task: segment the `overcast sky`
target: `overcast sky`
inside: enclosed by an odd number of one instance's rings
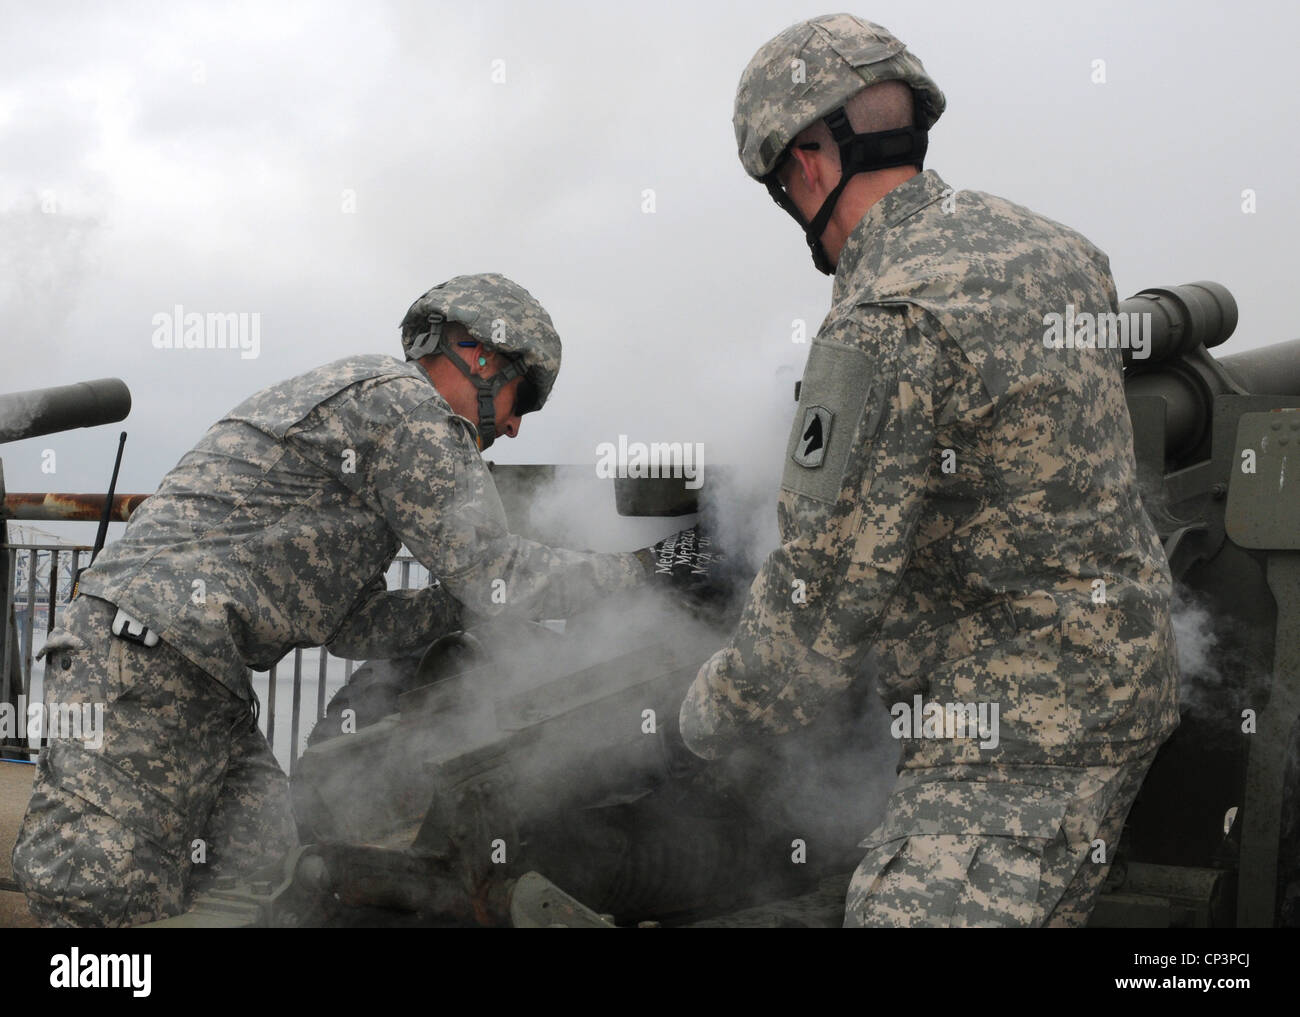
[[[709,462],[780,461],[793,407],[789,390],[808,348],[791,343],[791,321],[803,318],[813,331],[828,309],[831,281],[814,270],[799,231],[739,166],[730,118],[737,78],[757,47],[791,23],[828,10],[799,2],[652,3],[0,4],[0,392],[120,376],[135,398],[119,490],[148,492],[215,419],[255,390],[333,359],[359,353],[400,353],[397,324],[414,297],[454,274],[497,270],[525,285],[549,310],[564,341],[564,368],[550,405],[488,454],[501,462],[591,463],[602,440],[706,441]],[[927,163],[953,186],[994,192],[1077,228],[1109,254],[1121,298],[1148,286],[1212,278],[1229,286],[1240,304],[1240,327],[1225,353],[1296,337],[1292,276],[1300,219],[1295,183],[1298,6],[1284,3],[883,2],[853,10],[899,34],[947,93],[948,110],[932,132]],[[0,447],[9,490],[103,491],[120,426],[110,425]],[[153,317],[178,305],[188,311],[260,314],[260,356],[244,360],[236,350],[155,350]],[[45,448],[56,450],[57,473],[40,472]],[[1257,211],[1241,210],[1251,188]]]

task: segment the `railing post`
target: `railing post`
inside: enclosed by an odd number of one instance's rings
[[[49,578],[49,591],[47,613],[46,635],[47,639],[56,626],[56,619],[58,600],[58,567],[60,552],[56,547],[50,550],[51,556]]]
[[[275,710],[277,675],[277,664],[271,666],[268,673],[268,682],[266,712],[267,721],[266,728],[266,739],[274,755]]]
[[[318,673],[317,706],[316,713],[316,723],[320,722],[325,716],[326,704],[326,693],[327,667],[329,656],[328,651],[322,646],[320,650]]]
[[[14,610],[13,595],[16,576],[16,562],[17,554],[6,546],[3,555],[5,592],[0,598],[0,604],[3,608],[3,638],[0,643],[3,647],[3,660],[0,664],[0,702],[16,702],[16,696],[11,696],[13,678],[13,665],[16,660],[21,670],[21,663],[18,652],[18,634]],[[6,532],[0,523],[0,536]]]
[[[59,550],[51,547],[48,580],[48,595],[46,641],[55,627],[56,621],[58,586],[58,572]],[[42,701],[46,706],[43,716],[48,717],[48,680],[51,667],[50,657],[46,655],[44,665],[42,691]],[[49,738],[48,731],[43,729],[39,745],[42,749],[48,745]],[[28,679],[29,694],[34,673],[29,669]]]
[[[292,778],[296,766],[299,730],[300,724],[302,672],[302,651],[300,647],[294,650],[294,675],[292,691],[292,711],[290,729],[289,768],[289,774]]]
[[[26,611],[24,619],[24,655],[22,672],[19,677],[19,692],[30,692],[32,685],[31,680],[34,648],[33,643],[35,609],[36,603],[36,578],[38,570],[38,549],[34,547],[29,550],[26,602]]]

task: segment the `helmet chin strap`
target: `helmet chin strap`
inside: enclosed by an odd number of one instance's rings
[[[920,97],[913,91],[914,126],[876,132],[855,134],[850,126],[844,106],[832,111],[824,119],[839,150],[842,177],[826,198],[811,222],[806,221],[791,197],[780,184],[776,167],[762,180],[775,202],[794,218],[804,232],[816,269],[827,275],[833,274],[836,268],[827,255],[821,239],[844,189],[851,177],[861,173],[910,164],[921,170],[928,143],[928,132],[923,126]]]
[[[469,366],[454,349],[454,345],[469,347],[478,346],[477,342],[461,341],[455,345],[444,333],[440,339],[438,350],[477,388],[479,449],[483,451],[493,444],[497,435],[494,402],[496,396],[506,384],[525,373],[524,368],[515,360],[509,360],[507,366],[488,379],[474,374]]]

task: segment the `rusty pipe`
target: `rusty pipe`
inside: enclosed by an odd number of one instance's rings
[[[0,512],[0,518],[30,521],[98,521],[103,510],[105,494],[30,493],[12,492],[6,494]],[[112,502],[111,521],[125,522],[148,496],[143,494],[116,494]]]

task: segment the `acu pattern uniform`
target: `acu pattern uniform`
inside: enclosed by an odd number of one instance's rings
[[[247,871],[296,844],[287,784],[257,726],[248,668],[266,669],[295,647],[322,645],[345,657],[413,654],[459,624],[462,606],[483,615],[510,611],[559,618],[596,598],[645,580],[636,557],[552,549],[508,533],[503,506],[477,447],[475,426],[453,413],[420,365],[384,356],[357,356],[332,363],[254,395],[213,426],[133,516],[125,532],[82,577],[79,594],[45,648],[51,657],[48,697],[59,702],[105,702],[103,748],[56,739],[42,755],[34,793],[14,854],[14,868],[36,916],[51,924],[128,925],[183,911],[196,838],[204,840],[205,865],[195,867],[194,890],[218,875]],[[402,542],[440,582],[420,591],[385,591],[384,575]],[[163,640],[152,648],[109,635],[115,606],[138,618]]]
[[[872,668],[886,705],[998,704],[998,737],[921,737],[906,723],[897,783],[881,825],[859,845],[869,850],[849,886],[845,925],[1080,925],[1087,919],[1130,806],[1156,750],[1177,725],[1177,669],[1168,606],[1172,583],[1162,548],[1139,499],[1118,349],[1058,349],[1044,342],[1044,314],[1117,309],[1107,258],[1078,234],[1003,199],[976,192],[952,192],[932,170],[911,177],[872,206],[847,239],[836,267],[832,308],[809,352],[778,505],[782,545],[761,568],[732,641],[703,667],[683,704],[680,728],[689,748],[716,758],[758,731],[775,735],[807,722],[829,699]]]

